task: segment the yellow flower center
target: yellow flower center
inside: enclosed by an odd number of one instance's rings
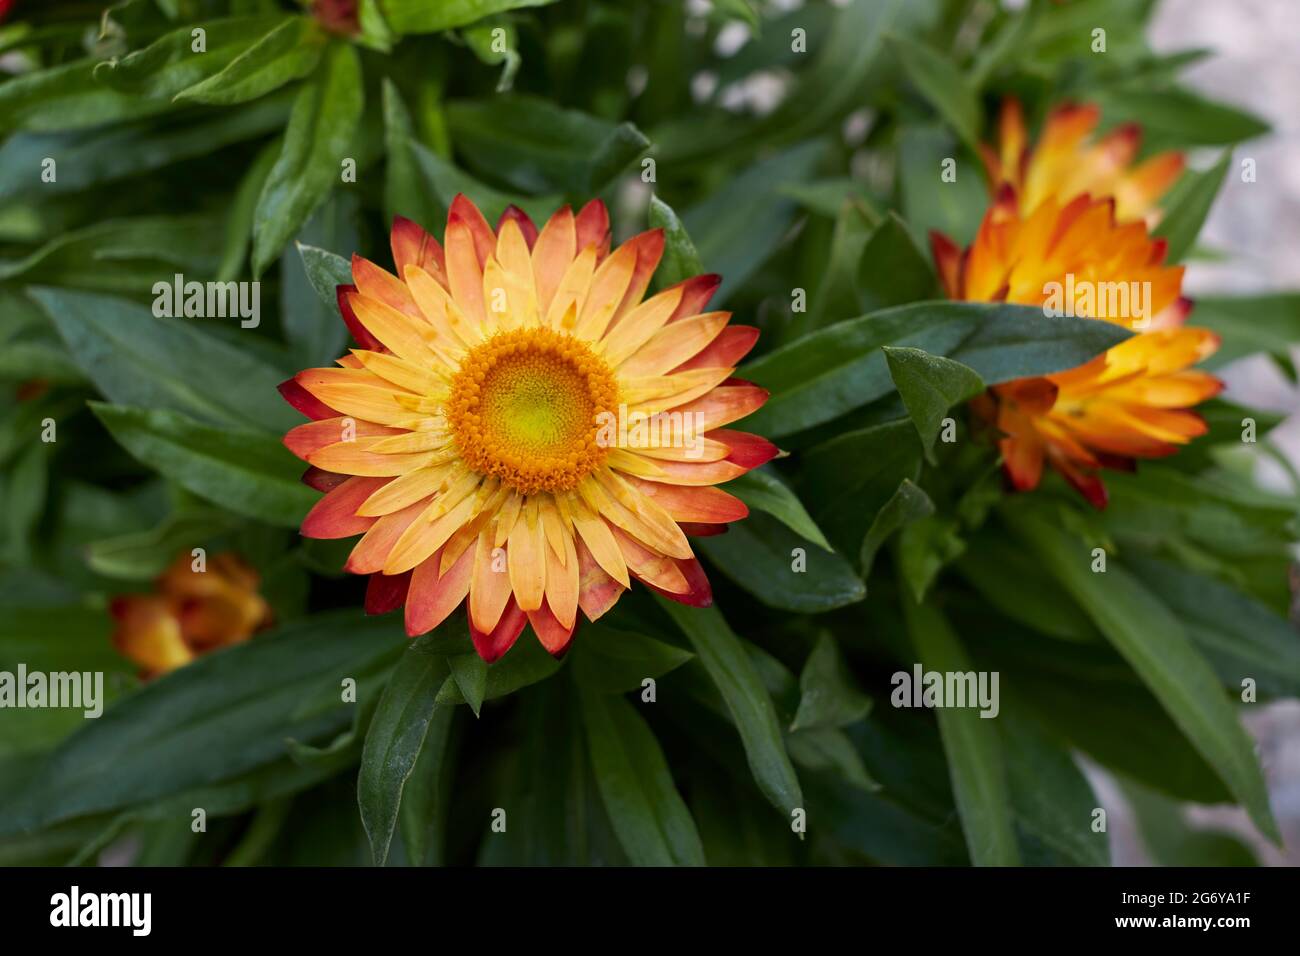
[[[496,477],[522,494],[570,490],[602,463],[608,451],[598,441],[597,414],[614,411],[618,393],[615,378],[605,362],[580,340],[543,328],[533,328],[500,333],[471,350],[454,376],[446,409],[447,422],[463,460],[478,473]]]

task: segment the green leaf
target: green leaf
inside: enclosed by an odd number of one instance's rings
[[[1156,236],[1165,238],[1168,243],[1166,261],[1173,263],[1181,261],[1194,244],[1221,188],[1232,159],[1231,151],[1225,151],[1212,168],[1201,172],[1193,171],[1186,173],[1171,195],[1162,218],[1152,233]]]
[[[152,529],[95,541],[86,548],[86,562],[92,570],[107,577],[129,580],[149,580],[160,574],[177,554],[197,546],[232,526],[233,520],[227,515],[212,509],[198,508],[177,512]]]
[[[650,200],[648,216],[650,228],[663,228],[665,242],[663,256],[655,276],[661,288],[670,286],[689,278],[703,274],[705,270],[689,234],[673,209],[653,194]]]
[[[936,291],[936,278],[929,260],[919,247],[898,215],[891,211],[883,218],[867,238],[856,265],[855,284],[860,312],[871,312],[890,307],[933,298]]]
[[[33,183],[45,157],[55,158],[57,179],[39,184],[41,196],[77,193],[91,187],[136,176],[188,160],[209,155],[228,146],[267,135],[283,127],[290,103],[282,97],[274,97],[237,111],[220,111],[193,117],[178,118],[164,125],[139,123],[56,133],[24,133],[10,137],[0,149],[0,198],[30,198]]]
[[[1177,618],[1132,576],[1111,559],[1104,574],[1090,571],[1091,553],[1038,516],[1008,510],[1005,515],[1016,532],[1028,543],[1152,691],[1182,731],[1216,771],[1246,809],[1259,830],[1275,842],[1281,840],[1269,805],[1267,790],[1250,741],[1208,663],[1193,647]]]
[[[724,534],[700,538],[697,546],[734,581],[769,606],[802,613],[820,613],[860,601],[865,597],[865,589],[853,569],[842,556],[822,549],[766,514],[758,513],[730,525]]]
[[[537,222],[544,223],[560,202],[559,196],[549,195],[529,199],[504,193],[485,185],[467,174],[419,143],[412,142],[409,147],[419,171],[430,192],[445,208],[449,208],[456,195],[462,193],[472,200],[490,221],[496,221],[510,204],[518,205]]]
[[[95,65],[93,78],[105,86],[137,98],[168,101],[186,89],[221,71],[261,36],[281,25],[293,22],[282,15],[260,15],[211,21],[193,26],[185,26],[166,34],[144,49],[129,54],[121,59],[108,60]],[[202,31],[204,50],[196,50],[195,30]]]
[[[834,550],[820,529],[809,515],[801,501],[769,465],[751,471],[725,484],[725,490],[743,501],[749,508],[763,511],[775,517],[797,534],[827,551]]]
[[[979,375],[961,363],[926,353],[918,348],[883,347],[892,379],[916,428],[928,461],[935,463],[934,445],[949,409],[982,392],[986,386]]]
[[[1070,595],[1019,542],[1011,540],[1003,533],[987,531],[975,536],[954,567],[980,593],[981,597],[1000,612],[1040,633],[1062,640],[1086,643],[1100,639],[1100,635]]]
[[[166,110],[165,105],[134,99],[104,88],[93,79],[94,59],[88,59],[65,64],[13,78],[0,89],[0,130],[7,133],[23,129],[45,131],[94,125],[103,118],[128,119]]]
[[[465,700],[477,718],[480,711],[487,687],[488,666],[476,651],[447,657],[451,675]]]
[[[522,191],[534,194],[555,191],[584,196],[597,193],[649,147],[649,141],[630,123],[615,124],[575,110],[562,109],[551,101],[532,96],[504,94],[485,100],[459,100],[446,103],[447,122],[455,144],[470,167]]]
[[[1224,685],[1239,689],[1246,678],[1253,680],[1262,694],[1284,697],[1300,697],[1300,636],[1293,624],[1260,602],[1219,581],[1160,560],[1135,553],[1125,557],[1134,574],[1176,614],[1192,640],[1210,660]]]
[[[232,60],[221,71],[177,92],[175,99],[214,105],[225,105],[241,103],[263,96],[290,81],[305,76],[313,71],[319,61],[328,37],[313,18],[294,17],[281,23]]]
[[[427,33],[437,32],[467,25],[485,17],[511,10],[544,6],[556,0],[441,0],[437,3],[430,3],[425,0],[384,0],[382,7],[389,26],[398,34]]]
[[[1300,293],[1279,293],[1255,296],[1225,297],[1205,296],[1196,299],[1193,317],[1193,324],[1211,329],[1222,337],[1220,349],[1206,361],[1205,368],[1218,368],[1244,356],[1261,352],[1287,360],[1292,343],[1300,340]]]
[[[313,741],[332,737],[350,724],[356,705],[342,702],[342,681],[349,677],[358,683],[358,701],[379,690],[378,685],[406,640],[399,625],[350,611],[309,618],[201,658],[150,683],[114,704],[99,720],[87,721],[53,753],[29,784],[27,801],[15,812],[6,814],[2,826],[7,831],[164,800],[185,791],[216,786],[279,760],[288,763],[286,740]],[[212,812],[212,804],[199,800],[184,807],[204,806]]]
[[[731,630],[717,608],[694,609],[663,598],[657,598],[660,605],[688,637],[702,664],[720,693],[741,737],[751,771],[759,788],[768,800],[789,819],[796,810],[803,808],[803,796],[784,744],[774,705],[744,644]]]
[[[996,727],[975,708],[950,706],[936,709],[939,727],[956,801],[972,862],[978,866],[1013,866],[1020,862],[1011,819],[1011,802],[1001,746]],[[925,671],[943,674],[973,672],[965,650],[941,613],[933,607],[903,600],[908,633]]]
[[[906,125],[899,132],[897,142],[897,162],[899,171],[901,215],[918,243],[924,245],[930,232],[942,233],[964,248],[973,240],[989,203],[984,173],[978,160],[959,145],[947,129],[934,126]],[[954,181],[943,181],[945,160],[956,160]]]
[[[619,694],[642,690],[645,679],[656,680],[690,660],[694,655],[683,649],[636,632],[618,630],[599,624],[584,624],[581,638],[574,650],[574,672],[578,682],[607,694]]]
[[[888,394],[893,388],[882,347],[887,345],[918,348],[963,363],[991,385],[1017,378],[1048,374],[1080,365],[1131,335],[1116,324],[1096,320],[1048,316],[1037,307],[973,302],[929,302],[899,307],[848,320],[815,332],[759,358],[743,368],[741,374],[772,391],[770,401],[746,420],[746,427],[770,437],[790,434],[825,422]]]
[[[491,700],[511,694],[522,688],[550,677],[561,667],[562,662],[551,656],[538,641],[524,638],[517,641],[504,657],[487,668],[486,688],[482,699]],[[448,679],[437,695],[437,703],[452,705],[468,703],[455,679]],[[462,646],[468,643],[468,634],[463,638],[451,643],[444,635],[440,640],[456,646]]]
[[[387,859],[404,787],[424,744],[435,709],[435,697],[448,672],[448,664],[444,655],[429,652],[429,636],[414,640],[403,653],[380,699],[365,740],[357,787],[361,819],[369,841],[375,865],[383,866]]]
[[[1103,91],[1096,97],[1108,124],[1135,122],[1143,128],[1143,146],[1148,150],[1200,146],[1226,146],[1262,135],[1271,129],[1268,124],[1254,115],[1227,105],[1207,100],[1194,93],[1175,87],[1159,89],[1135,89],[1126,87]]]
[[[22,259],[0,260],[0,281],[22,278],[24,283],[50,284],[143,297],[164,276],[171,278],[176,271],[206,273],[217,266],[217,236],[209,218],[188,217],[153,217],[103,221],[56,237]]]
[[[848,670],[835,641],[828,633],[821,633],[801,672],[799,680],[801,694],[797,711],[789,729],[793,731],[844,727],[861,719],[870,711],[873,702],[861,690]]]
[[[975,91],[968,85],[960,70],[948,57],[925,44],[897,35],[889,35],[888,41],[898,62],[911,82],[951,126],[972,150],[978,148],[983,121],[980,103]]]
[[[297,94],[280,154],[267,179],[255,213],[253,248],[253,272],[260,276],[341,179],[341,163],[352,146],[364,103],[360,62],[355,49],[346,43],[335,43],[326,49],[316,73],[307,80]]]
[[[138,460],[195,494],[222,507],[274,525],[296,527],[320,496],[300,482],[302,466],[272,434],[227,426],[213,427],[174,412],[92,402],[90,407],[116,440]]]
[[[408,860],[414,865],[436,865],[445,861],[446,823],[452,798],[453,770],[453,728],[456,712],[452,707],[435,707],[422,747],[402,792],[398,825]]]
[[[620,842],[635,866],[701,866],[705,863],[703,849],[692,817],[674,784],[666,762],[653,733],[634,707],[621,697],[605,695],[588,686],[579,687],[585,728],[601,797]]]
[[[1046,737],[1039,725],[1011,710],[1004,701],[999,723],[1011,803],[1026,865],[1036,865],[1032,846],[1041,845],[1072,865],[1105,866],[1110,864],[1107,833],[1093,831],[1093,812],[1100,804],[1089,783],[1068,752]]]
[[[720,304],[739,287],[771,256],[785,236],[796,210],[796,202],[785,193],[786,187],[809,179],[825,148],[823,142],[804,143],[758,161],[682,215],[682,220],[694,243],[704,267],[724,277],[713,301]]]
[[[182,412],[211,424],[230,424],[245,428],[253,426],[279,432],[299,422],[297,414],[277,397],[276,388],[284,374],[250,354],[213,337],[185,319],[156,319],[144,306],[121,299],[53,288],[33,288],[28,291],[53,321],[78,366],[106,397],[117,403]]]
[[[397,88],[389,78],[384,78],[382,97],[386,153],[384,195],[386,218],[389,222],[399,214],[430,229],[445,220],[446,211],[456,191],[445,197],[431,189],[418,162],[415,150],[419,144],[411,117]]]
[[[336,290],[339,285],[348,285],[352,284],[351,266],[349,260],[338,254],[313,246],[296,243],[308,280],[322,303],[337,309],[337,295]]]
[[[351,250],[359,247],[358,226],[361,218],[355,196],[337,192],[318,209],[295,240],[296,251],[286,250],[281,261],[281,318],[287,341],[299,363],[306,366],[328,366],[344,352],[349,339],[347,328],[341,317],[334,286],[353,284],[350,275],[340,278],[341,266],[350,273],[348,260],[323,251],[321,247]],[[324,296],[326,283],[332,282],[327,300]]]
[[[876,555],[881,547],[890,536],[914,521],[934,514],[935,508],[929,496],[910,479],[904,478],[888,501],[877,511],[863,540],[860,551],[861,573],[864,579],[869,576]]]
[[[964,552],[965,542],[957,533],[960,526],[958,520],[940,515],[932,515],[919,518],[905,525],[900,531],[897,554],[899,571],[914,600],[920,603],[942,569],[954,561]]]
[[[811,449],[804,457],[803,480],[799,489],[803,499],[813,502],[819,525],[828,529],[830,538],[847,554],[860,554],[865,536],[879,512],[896,492],[902,480],[918,480],[921,464],[921,452],[915,429],[908,420],[900,420],[855,431],[846,432]]]

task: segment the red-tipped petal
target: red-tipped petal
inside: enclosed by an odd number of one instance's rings
[[[741,325],[729,325],[720,332],[714,340],[701,351],[674,369],[670,374],[697,368],[718,368],[735,367],[751,351],[759,336],[759,328]]]
[[[316,466],[310,466],[301,477],[302,483],[320,492],[329,492],[353,476],[327,471]]]
[[[686,486],[662,483],[625,474],[624,479],[656,504],[663,508],[672,518],[680,523],[724,523],[740,520],[748,516],[749,511],[744,502],[720,488],[713,486]]]
[[[402,276],[407,265],[415,265],[437,277],[444,273],[444,257],[441,245],[433,236],[413,221],[401,216],[395,216],[390,236],[390,243],[397,275]]]
[[[668,321],[671,322],[704,312],[711,298],[722,282],[722,276],[715,274],[705,274],[685,279],[670,288],[682,288],[682,295],[678,305]]]
[[[527,613],[528,619],[539,641],[547,651],[557,658],[563,655],[567,650],[573,637],[575,627],[565,628],[544,601],[539,609]]]
[[[499,219],[497,226],[498,233],[507,220],[514,220],[519,227],[529,249],[531,250],[535,244],[539,234],[538,228],[526,212],[511,203],[504,211]]]
[[[744,432],[722,429],[706,432],[705,437],[722,442],[731,449],[726,460],[743,466],[748,469],[756,468],[776,457],[780,452],[778,447],[763,437]]]
[[[624,589],[621,585],[601,568],[581,538],[576,538],[575,543],[579,561],[579,605],[589,620],[595,621],[610,609],[616,602]]]
[[[653,274],[661,260],[665,243],[663,228],[656,228],[637,235],[628,240],[628,244],[636,248],[637,258],[629,284],[620,304],[611,320],[611,326],[615,324],[625,315],[641,303]]]
[[[356,342],[364,348],[373,351],[386,352],[388,351],[378,339],[373,336],[357,318],[349,300],[351,295],[359,291],[356,285],[338,285],[336,289],[336,299],[343,320]]]
[[[713,601],[711,587],[703,568],[697,558],[677,559],[676,563],[690,587],[689,591],[679,594],[666,591],[646,582],[646,586],[665,597],[688,606],[704,608],[711,606]]]
[[[448,215],[448,224],[457,221],[464,223],[468,228],[474,241],[474,247],[480,268],[486,265],[489,258],[494,254],[496,246],[496,235],[477,206],[463,194],[457,194],[452,203]]]
[[[576,247],[579,252],[593,243],[597,248],[597,260],[602,260],[609,252],[611,232],[608,210],[603,201],[599,199],[593,199],[586,204],[577,215],[575,222],[576,232]]]
[[[305,537],[319,539],[334,539],[350,537],[368,531],[378,518],[357,516],[356,511],[367,498],[391,480],[386,478],[351,477],[337,485],[312,507],[301,526],[301,532]]]
[[[679,525],[684,534],[691,537],[710,537],[726,533],[729,529],[729,524],[711,524],[684,522]]]
[[[289,379],[279,385],[278,390],[282,396],[290,405],[309,418],[316,420],[321,420],[339,417],[340,413],[326,405],[308,391],[295,379]]]
[[[371,574],[366,592],[364,609],[366,614],[373,615],[385,614],[398,608],[404,603],[410,582],[411,576],[410,571],[397,575]]]
[[[961,273],[962,253],[959,247],[945,235],[932,229],[929,234],[932,253],[943,287],[949,298],[961,299]]]
[[[471,638],[478,653],[483,660],[490,664],[500,659],[515,643],[528,619],[526,613],[520,610],[512,595],[495,628],[489,633],[484,633],[476,629],[471,621],[469,626]]]
[[[406,605],[405,623],[408,636],[414,637],[437,628],[463,601],[468,593],[472,571],[475,549],[471,547],[466,549],[445,573],[439,573],[443,549],[441,548],[414,569]]]

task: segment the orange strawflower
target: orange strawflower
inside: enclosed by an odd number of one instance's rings
[[[1005,469],[1016,490],[1036,488],[1046,461],[1098,508],[1106,506],[1106,490],[1097,472],[1104,467],[1131,470],[1138,458],[1163,457],[1205,431],[1204,420],[1190,408],[1221,391],[1221,383],[1211,375],[1190,367],[1215,351],[1219,338],[1207,330],[1182,326],[1193,304],[1181,295],[1183,268],[1165,265],[1166,242],[1149,236],[1146,223],[1160,194],[1172,181],[1172,160],[1126,169],[1137,134],[1122,129],[1094,145],[1086,141],[1097,120],[1095,107],[1072,107],[1055,112],[1037,149],[1027,148],[1017,106],[1003,112],[1001,154],[987,150],[986,160],[998,191],[971,247],[964,254],[944,235],[931,235],[933,252],[946,294],[955,299],[1010,302],[1039,306],[1056,313],[1108,320],[1137,331],[1137,335],[1078,368],[1040,378],[1018,380],[996,386],[974,403],[976,411],[998,427]],[[1108,198],[1073,191],[1093,187]],[[1127,216],[1119,216],[1122,195]]]
[[[281,387],[286,399],[314,420],[290,431],[284,444],[312,466],[304,480],[328,494],[307,515],[301,533],[318,539],[362,535],[345,567],[371,577],[365,609],[378,614],[404,605],[407,633],[417,636],[434,628],[467,599],[471,637],[482,658],[494,662],[512,646],[527,621],[550,653],[563,653],[572,638],[579,608],[593,621],[607,611],[635,577],[659,593],[687,604],[708,605],[712,592],[685,534],[713,533],[748,513],[744,503],[715,487],[771,459],[777,449],[763,438],[723,428],[763,405],[768,393],[731,375],[757,338],[757,329],[728,325],[730,313],[703,311],[720,278],[700,275],[644,298],[663,251],[662,230],[641,233],[611,252],[608,214],[602,202],[556,212],[541,230],[513,206],[493,228],[463,195],[451,203],[443,245],[409,220],[397,219],[390,240],[397,274],[354,256],[352,286],[338,287],[341,314],[360,346],[338,360],[339,368],[306,370]]]
[[[271,609],[259,593],[259,574],[232,552],[213,556],[202,571],[196,570],[190,553],[182,553],[157,580],[154,593],[117,596],[111,601],[110,610],[118,625],[111,640],[120,652],[141,666],[143,676],[153,677],[184,665],[203,654],[248,640],[253,634],[271,624]]]
[[[1036,144],[1030,148],[1020,103],[1014,99],[1006,99],[1000,115],[998,148],[982,145],[980,151],[994,195],[1004,186],[1010,186],[1019,198],[1022,213],[1031,214],[1045,199],[1054,198],[1064,203],[1084,193],[1098,199],[1114,197],[1116,220],[1125,223],[1143,220],[1151,227],[1159,216],[1156,204],[1184,170],[1184,157],[1178,152],[1161,153],[1132,166],[1141,142],[1141,129],[1135,124],[1123,124],[1097,140],[1092,137],[1102,114],[1095,104],[1065,104],[1052,111]]]

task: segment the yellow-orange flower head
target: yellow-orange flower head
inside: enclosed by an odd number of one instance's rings
[[[596,200],[577,213],[561,208],[539,231],[525,214],[511,206],[493,229],[470,201],[460,196],[451,204],[443,244],[412,222],[398,218],[391,235],[396,274],[354,256],[352,285],[338,288],[341,313],[358,344],[331,369],[305,370],[280,388],[288,401],[314,420],[290,431],[284,443],[312,466],[304,479],[326,494],[303,521],[302,534],[323,539],[362,535],[345,565],[350,572],[371,575],[366,610],[378,614],[404,605],[408,634],[426,633],[466,602],[474,645],[488,662],[507,652],[528,622],[546,649],[559,655],[571,641],[579,607],[592,621],[607,611],[635,577],[661,594],[689,604],[707,605],[712,593],[686,535],[714,533],[748,514],[743,502],[715,487],[771,459],[777,449],[762,438],[723,428],[760,407],[768,393],[731,375],[757,338],[757,329],[728,325],[729,313],[703,311],[720,279],[700,275],[645,296],[664,247],[660,229],[641,233],[611,252],[608,211]]]
[[[1132,470],[1136,459],[1166,456],[1205,431],[1204,419],[1189,409],[1222,389],[1215,377],[1190,367],[1215,351],[1219,339],[1207,330],[1182,326],[1192,306],[1181,294],[1183,268],[1165,265],[1166,242],[1149,237],[1146,223],[1161,192],[1172,182],[1170,162],[1125,173],[1126,162],[1116,162],[1118,136],[1136,142],[1134,131],[1118,132],[1098,147],[1084,144],[1098,117],[1093,107],[1074,107],[1054,113],[1038,149],[1026,147],[1018,107],[1003,114],[1001,158],[989,150],[986,157],[997,193],[972,245],[964,253],[943,235],[931,236],[935,259],[947,294],[956,299],[1011,302],[1042,307],[1065,288],[1067,314],[1113,321],[1139,333],[1080,367],[1056,374],[997,385],[976,402],[976,410],[997,425],[1005,468],[1015,489],[1035,488],[1048,462],[1097,507],[1105,507],[1107,491],[1097,472],[1104,467]],[[1082,185],[1097,188],[1106,198],[1075,191]],[[1127,195],[1127,217],[1119,217],[1120,194]],[[1123,308],[1114,308],[1116,290],[1125,292]],[[1016,188],[1029,191],[1027,201]]]
[[[156,676],[186,664],[205,653],[242,642],[271,623],[271,608],[259,593],[260,578],[255,570],[231,552],[214,555],[200,570],[187,552],[179,555],[157,580],[153,593],[117,596],[109,606],[117,625],[112,640],[120,652],[138,664],[146,677]]]
[[[1132,165],[1141,143],[1141,128],[1127,123],[1098,138],[1093,137],[1102,115],[1095,104],[1067,104],[1057,107],[1048,117],[1036,145],[1030,146],[1019,101],[1006,99],[1000,116],[998,148],[981,145],[981,154],[994,194],[1005,184],[1017,193],[1023,213],[1032,213],[1044,201],[1052,197],[1063,204],[1085,193],[1097,199],[1114,198],[1116,219],[1123,223],[1142,221],[1153,226],[1158,214],[1156,204],[1182,173],[1184,157],[1178,152],[1164,152]]]

